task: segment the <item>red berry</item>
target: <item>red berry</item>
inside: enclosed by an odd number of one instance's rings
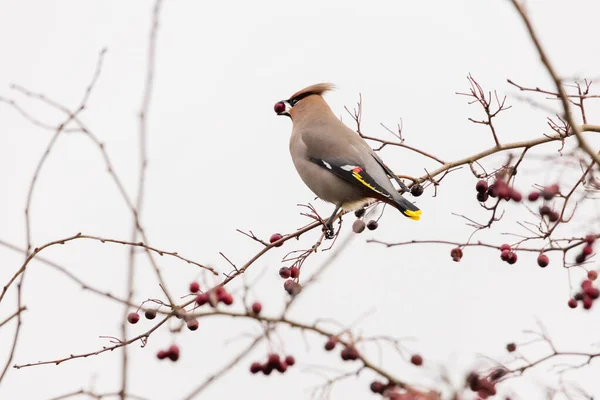
[[[584,295],[583,302],[583,308],[587,310],[591,308],[593,303],[593,299],[590,297],[586,295]]]
[[[358,233],[362,233],[365,229],[366,225],[363,220],[359,219],[358,219],[356,220],[355,220],[352,226],[352,228],[353,232]]]
[[[274,368],[275,367],[269,364],[267,364],[263,366],[262,370],[264,375],[270,375]]]
[[[490,185],[487,192],[490,197],[495,198],[498,196],[497,189],[496,185],[495,184],[491,184],[493,185]]]
[[[280,358],[278,354],[274,353],[270,353],[268,356],[268,364],[272,365],[276,365],[280,363]]]
[[[272,243],[276,242],[281,239],[282,239],[283,236],[277,232],[270,237],[270,243]],[[283,245],[283,243],[278,243],[280,244],[275,245],[275,247],[279,247]]]
[[[586,257],[590,256],[593,252],[593,247],[591,245],[587,245],[583,247],[582,252]]]
[[[290,268],[290,277],[294,279],[298,277],[299,275],[299,268],[295,266],[294,266]]]
[[[383,393],[385,389],[385,385],[382,383],[378,381],[373,381],[370,385],[370,390],[374,393],[378,394],[382,394]]]
[[[508,352],[512,352],[516,351],[517,346],[516,345],[515,343],[508,343],[506,346],[506,348]]]
[[[350,360],[354,360],[358,359],[359,355],[359,354],[355,347],[353,346],[346,346],[341,352],[340,354],[342,359],[346,361]]]
[[[547,215],[551,213],[551,210],[549,206],[545,205],[544,205],[539,208],[539,212],[541,216]]]
[[[543,189],[542,194],[545,200],[550,201],[548,200],[552,200],[553,197],[557,195],[559,191],[559,187],[557,184],[553,184]]]
[[[337,341],[334,337],[330,337],[325,344],[325,346],[324,347],[326,351],[330,351],[334,349],[336,345]]]
[[[593,300],[598,298],[599,296],[600,298],[600,290],[596,288],[592,287],[591,287],[584,289],[584,298],[585,300],[585,296],[589,296]]]
[[[412,186],[410,190],[411,194],[416,197],[420,196],[423,194],[424,190],[423,186],[419,184],[416,184]]]
[[[560,215],[555,211],[551,211],[548,216],[550,222],[555,222],[559,220],[560,219]]]
[[[589,272],[588,270],[587,276],[590,281],[595,281],[598,277],[598,272],[594,270],[590,270]]]
[[[480,379],[477,373],[473,372],[470,372],[467,377],[466,381],[472,391],[476,391],[479,389],[480,383]]]
[[[510,191],[510,196],[513,201],[517,202],[521,202],[522,198],[522,194],[514,189]]]
[[[220,301],[223,296],[227,293],[224,287],[223,286],[219,286],[214,289],[214,292],[218,300]]]
[[[171,345],[168,350],[168,356],[171,361],[177,361],[179,357],[180,353],[179,347],[176,345]]]
[[[421,355],[416,354],[411,356],[411,363],[417,366],[421,366],[423,363],[423,359]]]
[[[476,185],[475,187],[477,192],[481,193],[485,193],[488,189],[488,184],[487,182],[483,180],[479,180]]]
[[[190,283],[189,290],[191,293],[195,293],[199,291],[200,287],[198,283],[198,282],[194,282],[196,281]]]
[[[583,299],[583,292],[579,292],[574,295],[574,299],[577,301],[582,301]]]
[[[512,252],[510,252],[509,257],[507,261],[508,263],[512,265],[516,263],[518,258],[516,253]]]
[[[262,304],[259,302],[254,302],[252,305],[252,312],[255,314],[259,314],[261,312],[262,308]]]
[[[192,320],[187,321],[187,328],[192,331],[198,330],[199,324],[198,320],[194,319],[190,319]]]
[[[291,273],[290,268],[286,267],[281,267],[279,271],[280,278],[287,279],[291,276]]]
[[[136,312],[131,312],[133,313],[129,313],[127,317],[127,321],[131,324],[135,324],[139,321],[140,317],[138,313]]]
[[[292,296],[294,296],[298,294],[302,289],[301,285],[296,282],[292,280],[288,280],[284,282],[284,289]]]
[[[452,249],[450,254],[453,261],[458,262],[460,261],[463,255],[463,250],[457,247]]]
[[[587,289],[592,287],[592,282],[589,280],[584,280],[581,284],[581,288],[585,291]]]
[[[509,251],[511,250],[511,246],[508,244],[503,244],[500,246],[500,250],[503,251],[507,250]]]
[[[221,297],[220,301],[226,305],[232,305],[234,300],[233,299],[232,295],[228,293],[226,293]]]
[[[507,374],[508,371],[506,369],[502,368],[499,368],[495,370],[489,375],[489,379],[493,381],[497,381],[498,380]]]
[[[255,374],[259,372],[263,369],[263,367],[260,363],[256,362],[253,362],[250,367],[250,372],[253,374]]]
[[[568,302],[568,306],[573,309],[577,307],[577,300],[573,298],[570,298]]]
[[[476,197],[479,202],[485,202],[488,200],[489,196],[487,192],[478,192]]]
[[[540,254],[537,259],[537,262],[540,267],[545,268],[549,263],[549,257],[544,254]]]
[[[281,362],[274,366],[280,373],[285,373],[288,367],[287,363],[283,362]]]
[[[585,241],[588,245],[592,245],[595,242],[596,238],[594,235],[588,234],[590,235],[586,235],[585,240]]]
[[[533,192],[529,193],[528,198],[529,201],[534,202],[538,200],[540,195],[540,193],[536,191],[537,192]]]
[[[289,355],[285,357],[285,363],[289,366],[293,366],[295,363],[295,358],[293,356]]]
[[[145,313],[145,317],[150,320],[154,319],[156,316],[156,311],[154,310],[146,310]]]
[[[512,252],[509,250],[503,250],[501,253],[501,259],[504,261],[508,261]]]
[[[372,230],[374,230],[378,228],[378,222],[374,220],[370,220],[367,224],[367,229]]]
[[[164,350],[159,350],[157,354],[157,358],[160,360],[162,360],[168,357],[168,352]]]
[[[286,108],[286,105],[282,102],[277,102],[274,106],[274,110],[277,114],[281,114],[281,113],[285,112]]]
[[[584,262],[586,257],[585,254],[581,253],[580,253],[576,256],[575,261],[576,263],[580,264]]]
[[[205,304],[209,301],[209,298],[207,293],[202,293],[198,295],[197,294],[195,301],[198,306],[201,306]]]

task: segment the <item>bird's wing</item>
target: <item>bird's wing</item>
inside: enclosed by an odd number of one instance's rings
[[[372,156],[377,162],[386,172],[389,176],[395,180],[403,191],[406,192],[410,191],[409,189],[398,177],[383,161],[373,150],[371,153]]]
[[[364,193],[371,193],[373,197],[380,198],[385,198],[393,201],[394,197],[387,189],[380,184],[374,176],[368,172],[365,166],[360,163],[353,162],[349,163],[340,159],[324,158],[319,158],[311,157],[310,161],[329,171],[340,178],[366,191]]]

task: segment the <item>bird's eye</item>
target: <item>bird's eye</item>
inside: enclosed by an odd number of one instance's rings
[[[284,103],[282,102],[277,102],[274,106],[274,111],[278,114],[279,114],[283,113],[286,109],[286,107]]]
[[[298,99],[293,99],[289,101],[289,102],[292,107],[296,105],[296,103],[300,100]]]

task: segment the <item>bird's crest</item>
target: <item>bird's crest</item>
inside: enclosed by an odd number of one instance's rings
[[[335,89],[335,85],[328,83],[319,83],[307,87],[293,94],[288,100],[298,100],[307,96],[316,94],[317,95],[321,95],[324,93]]]

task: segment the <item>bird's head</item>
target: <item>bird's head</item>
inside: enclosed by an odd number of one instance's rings
[[[292,118],[293,110],[298,104],[302,104],[302,100],[308,98],[309,96],[316,95],[320,96],[327,91],[333,90],[335,85],[328,83],[320,83],[318,84],[312,85],[301,90],[292,95],[289,99],[285,100],[281,100],[274,105],[274,110],[277,115],[284,115]]]

